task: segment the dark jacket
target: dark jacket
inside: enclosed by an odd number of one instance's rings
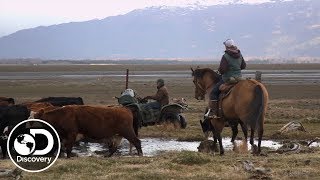
[[[169,94],[167,88],[165,86],[161,86],[163,87],[158,88],[158,90],[156,94],[152,96],[148,96],[144,99],[151,99],[155,100],[161,104],[161,106],[163,106],[169,104]]]
[[[241,53],[240,50],[235,47],[235,49],[227,49],[225,52],[225,54],[227,54],[234,58],[240,58],[241,56],[242,60],[240,68],[242,69],[245,69],[246,67],[246,63],[243,58]],[[219,69],[218,69],[221,74],[222,74],[226,73],[229,69],[228,61],[227,60],[224,54],[221,59]]]

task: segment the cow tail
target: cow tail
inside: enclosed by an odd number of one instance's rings
[[[131,110],[133,117],[133,125],[134,131],[136,135],[137,137],[138,135],[138,133],[140,126],[141,128],[140,121],[139,113],[136,107],[131,106],[127,107]]]

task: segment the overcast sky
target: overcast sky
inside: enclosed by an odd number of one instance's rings
[[[139,9],[152,6],[159,6],[163,5],[170,6],[185,6],[197,4],[204,5],[211,5],[228,3],[233,0],[0,0],[0,37],[6,35],[7,35],[19,30],[29,28],[40,26],[45,26],[69,22],[84,21],[94,19],[102,19],[109,16],[124,14],[129,12],[135,9]],[[239,0],[249,3],[256,3],[267,2],[270,0]]]

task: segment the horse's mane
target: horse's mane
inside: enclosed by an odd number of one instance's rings
[[[214,81],[218,81],[219,77],[219,74],[214,71],[210,68],[199,68],[195,69],[192,73],[192,77],[193,76],[197,78],[203,78],[203,77],[206,73],[210,73],[212,78]]]

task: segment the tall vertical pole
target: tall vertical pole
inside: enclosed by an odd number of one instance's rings
[[[256,71],[255,75],[255,79],[259,82],[261,82],[262,78],[262,72],[260,71]]]
[[[127,69],[126,72],[126,89],[128,89],[128,83],[129,73],[129,69]]]

